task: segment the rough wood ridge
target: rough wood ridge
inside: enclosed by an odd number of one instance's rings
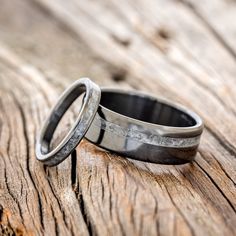
[[[236,33],[236,2],[232,0],[195,1],[191,0],[101,0],[97,1],[27,0],[1,0],[0,15],[0,235],[172,235],[227,235],[236,235],[236,94]],[[61,91],[72,81],[82,76],[88,76],[100,85],[113,86],[137,89],[153,93],[179,102],[193,109],[203,117],[206,126],[199,151],[194,162],[186,165],[169,166],[138,162],[106,152],[84,140],[70,158],[57,167],[45,168],[36,161],[34,152],[35,138],[44,119]],[[75,114],[70,113],[66,126],[71,123]],[[66,132],[60,129],[61,134]]]

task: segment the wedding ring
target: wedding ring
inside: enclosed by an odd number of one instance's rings
[[[100,105],[93,121],[85,136],[91,142],[103,148],[131,158],[143,161],[168,164],[182,164],[193,160],[196,154],[203,128],[203,122],[199,116],[192,111],[180,105],[161,99],[157,98],[138,92],[129,92],[116,89],[102,89]]]
[[[63,161],[76,147],[84,136],[89,127],[93,120],[98,108],[100,100],[101,92],[100,88],[88,78],[82,78],[73,83],[62,95],[55,106],[52,110],[49,116],[45,122],[38,139],[36,145],[36,155],[37,159],[47,165],[52,166],[56,165]],[[74,125],[69,132],[63,139],[56,148],[50,151],[50,144],[54,133],[61,119],[70,106],[80,95],[85,93],[82,106],[80,112],[76,121]]]

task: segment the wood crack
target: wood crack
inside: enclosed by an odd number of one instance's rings
[[[56,201],[57,205],[59,208],[62,215],[63,221],[65,224],[65,225],[69,230],[68,224],[66,218],[65,212],[64,209],[63,209],[61,204],[54,190],[50,181],[50,178],[48,178],[48,184],[51,190],[51,192]]]
[[[73,189],[75,188],[77,180],[77,172],[76,174],[77,166],[77,157],[76,148],[71,154],[71,184]]]
[[[209,130],[209,132],[220,144],[221,146],[222,144],[222,148],[223,146],[225,150],[229,152],[232,156],[236,157],[236,148],[223,137],[221,139],[221,136],[214,131],[213,130],[211,127],[207,126],[205,126],[205,130],[206,128],[208,132]]]
[[[24,223],[24,221],[22,209],[20,204],[18,200],[14,195],[14,194],[11,189],[8,183],[8,177],[7,179],[6,169],[4,169],[4,177],[6,181],[5,180],[7,191],[8,189],[8,192],[11,197],[16,204],[18,208],[20,217],[22,221],[22,225],[25,227],[26,227]]]
[[[214,155],[215,154],[211,153],[210,154],[215,161],[216,161],[220,168],[224,173],[226,176],[234,185],[236,188],[236,183],[228,173],[222,165],[217,159]],[[203,158],[204,160],[205,158],[205,154],[200,150],[198,151]]]
[[[97,231],[96,231],[95,227],[93,227],[92,223],[89,218],[88,213],[88,211],[86,207],[84,202],[83,195],[79,186],[79,183],[77,186],[77,193],[78,191],[77,195],[76,193],[78,201],[81,212],[81,214],[83,218],[85,224],[86,224],[88,232],[89,232],[89,235],[98,235]]]
[[[22,120],[23,134],[25,139],[26,153],[26,169],[29,175],[30,180],[33,185],[34,189],[36,192],[38,200],[38,207],[40,219],[42,229],[44,229],[44,225],[42,207],[42,203],[40,197],[39,191],[37,190],[36,185],[34,181],[33,176],[32,176],[29,164],[30,160],[30,145],[28,136],[27,131],[27,123],[25,115],[23,109],[15,96],[13,92],[11,92],[11,95],[15,103],[18,108],[21,115]]]
[[[3,207],[0,203],[0,223],[3,219],[3,212],[4,214],[3,210]]]
[[[72,187],[76,195],[81,213],[83,220],[86,226],[89,233],[89,235],[98,235],[97,231],[96,231],[95,227],[93,227],[92,223],[88,215],[88,209],[86,208],[83,195],[82,190],[80,187],[79,177],[77,180],[77,154],[76,150],[74,150],[71,155],[72,160],[71,163],[71,173],[72,171],[71,175],[72,181],[71,180],[72,186]]]
[[[163,185],[165,188],[170,200],[171,200],[171,201],[173,205],[179,213],[183,219],[186,223],[189,228],[190,231],[192,236],[195,236],[195,233],[193,227],[192,227],[187,219],[183,213],[180,209],[176,204],[174,200],[171,195],[171,194],[168,189],[163,180]]]
[[[52,212],[52,216],[54,220],[55,234],[55,235],[59,235],[60,232],[58,228],[58,221],[56,215],[55,217],[55,213],[53,207],[54,206],[50,206],[51,212]]]
[[[205,169],[197,162],[195,162],[200,169],[204,172],[209,179],[217,189],[225,199],[234,212],[236,213],[236,208],[234,206],[225,194],[220,188],[216,182],[215,181]]]

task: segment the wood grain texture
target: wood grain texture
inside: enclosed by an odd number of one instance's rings
[[[31,0],[13,1],[1,0],[0,17],[0,235],[174,235],[236,235],[236,229],[236,117],[236,86],[235,27],[236,4],[234,0],[212,0],[207,2],[187,0],[105,0],[93,1]],[[177,101],[193,109],[203,117],[206,126],[199,151],[194,162],[186,165],[170,166],[139,162],[104,151],[84,140],[70,158],[57,167],[46,168],[36,161],[34,152],[35,138],[42,123],[61,91],[72,81],[84,75],[89,76],[98,84],[132,88],[149,92]],[[70,112],[66,126],[71,124],[76,113]],[[58,134],[62,134],[66,131],[61,129]]]

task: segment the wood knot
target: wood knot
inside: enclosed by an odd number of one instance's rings
[[[127,77],[127,70],[123,69],[118,69],[120,70],[113,71],[111,76],[113,81],[118,82],[125,81]]]
[[[170,40],[172,36],[170,32],[170,31],[163,27],[158,29],[157,30],[155,33],[155,37],[154,35],[155,39],[154,42],[157,47],[163,52],[166,53],[168,51],[169,45],[169,40]]]
[[[168,41],[171,37],[171,36],[170,32],[166,29],[165,28],[161,28],[157,30],[157,37],[161,39],[166,40]]]
[[[112,37],[116,42],[125,47],[128,47],[131,43],[131,39],[128,37],[121,37],[116,35],[112,35]]]

